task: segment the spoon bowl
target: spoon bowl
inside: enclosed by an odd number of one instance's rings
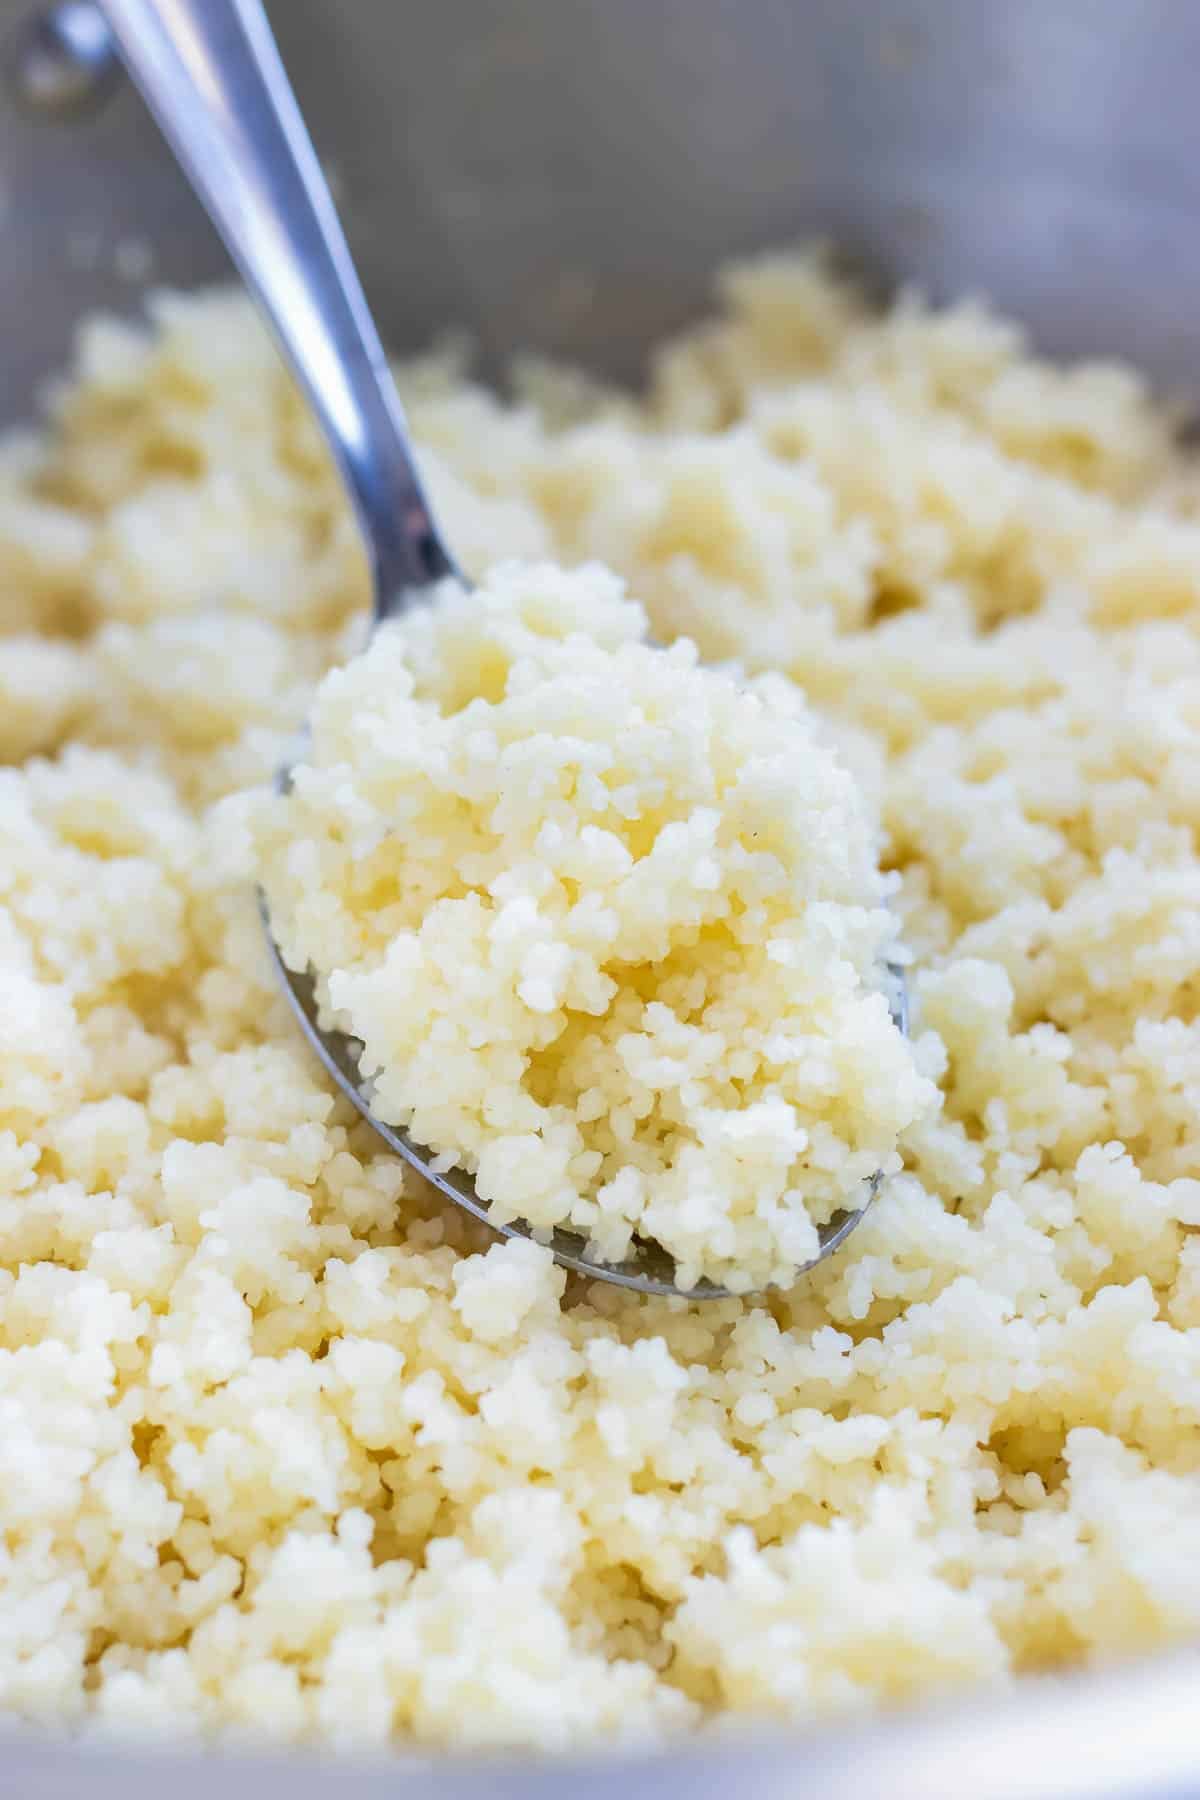
[[[329,1075],[389,1146],[445,1195],[503,1236],[534,1238],[534,1232],[519,1220],[497,1225],[466,1174],[457,1169],[439,1170],[431,1166],[431,1154],[403,1131],[384,1123],[372,1112],[370,1096],[359,1074],[359,1041],[321,1023],[312,972],[298,973],[287,966],[273,937],[265,899],[259,899],[272,961],[301,1029]],[[579,1274],[645,1294],[713,1300],[730,1296],[731,1289],[705,1280],[684,1291],[677,1285],[674,1260],[656,1244],[640,1239],[638,1256],[616,1264],[588,1256],[586,1241],[576,1234],[557,1230],[537,1240],[548,1243],[557,1263]],[[853,1210],[842,1209],[818,1229],[819,1254],[796,1269],[797,1276],[811,1270],[841,1246],[860,1222],[883,1181],[878,1172],[868,1180],[862,1204]],[[907,1031],[907,1002],[903,974],[898,965],[888,964],[889,1007],[899,1029]]]

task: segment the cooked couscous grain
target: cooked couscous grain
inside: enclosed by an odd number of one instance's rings
[[[646,606],[655,636],[793,678],[879,821],[903,937],[914,953],[914,1054],[941,1097],[902,1137],[904,1163],[843,1253],[784,1296],[687,1304],[572,1286],[538,1245],[497,1241],[417,1185],[321,1081],[271,980],[253,900],[255,800],[323,673],[359,648],[367,582],[352,522],[314,429],[242,297],[157,300],[149,332],[93,323],[45,431],[0,452],[0,461],[0,1500],[0,1703],[15,1716],[180,1734],[233,1728],[347,1744],[579,1746],[678,1732],[722,1714],[797,1719],[1192,1636],[1200,1626],[1200,477],[1130,371],[1047,367],[981,308],[869,310],[815,258],[782,258],[735,271],[722,317],[665,350],[638,405],[533,369],[520,404],[502,403],[436,359],[403,377],[437,507],[472,575],[503,559],[608,564]]]
[[[646,619],[607,571],[507,564],[470,595],[454,588],[381,631],[363,656],[325,678],[315,707],[311,747],[262,818],[262,869],[274,930],[290,967],[317,970],[320,1002],[337,1026],[360,1041],[375,1114],[470,1173],[496,1224],[525,1219],[544,1234],[560,1225],[585,1239],[591,1256],[619,1263],[649,1240],[671,1254],[679,1287],[710,1279],[740,1292],[787,1284],[820,1253],[817,1227],[864,1205],[873,1179],[898,1169],[897,1137],[935,1097],[891,1015],[882,986],[895,934],[876,860],[876,833],[852,779],[820,741],[799,691],[785,678],[763,675],[748,686],[698,665],[686,639],[665,652],[644,642]]]

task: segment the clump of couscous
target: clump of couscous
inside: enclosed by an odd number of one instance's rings
[[[367,577],[351,517],[312,424],[242,296],[155,299],[147,330],[92,322],[44,428],[0,449],[0,1702],[9,1717],[181,1736],[236,1731],[346,1745],[577,1747],[658,1739],[726,1718],[796,1721],[1190,1638],[1200,1630],[1200,472],[1129,369],[1048,366],[982,307],[871,309],[813,256],[744,266],[725,280],[721,315],[663,350],[638,402],[535,367],[504,402],[438,356],[401,375],[436,509],[472,577],[501,562],[608,565],[646,608],[654,639],[794,682],[873,820],[911,970],[913,1055],[939,1095],[901,1135],[902,1162],[842,1252],[784,1293],[686,1303],[567,1281],[542,1245],[496,1237],[420,1185],[331,1091],[300,1040],[269,968],[253,892],[260,797],[326,671],[361,649]]]
[[[700,666],[686,639],[666,651],[645,643],[646,618],[608,571],[508,564],[470,595],[454,588],[381,631],[361,658],[325,678],[313,713],[311,749],[263,820],[263,874],[275,935],[291,967],[318,971],[318,996],[332,1022],[359,1042],[375,1114],[469,1171],[496,1224],[518,1220],[583,1236],[593,1257],[620,1263],[646,1239],[670,1253],[682,1288],[708,1278],[742,1292],[789,1281],[820,1252],[816,1227],[863,1205],[873,1177],[899,1168],[896,1141],[932,1095],[891,1015],[879,980],[895,934],[876,860],[876,835],[853,780],[818,737],[798,689],[776,675],[747,686]]]

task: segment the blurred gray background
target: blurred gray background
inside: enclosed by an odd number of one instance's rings
[[[1132,354],[1166,384],[1200,388],[1200,5],[1192,0],[579,0],[275,0],[271,14],[319,149],[332,167],[366,286],[392,345],[414,346],[448,323],[470,327],[494,370],[515,347],[567,354],[626,379],[636,376],[647,344],[702,305],[713,266],[732,253],[827,233],[881,281],[915,276],[940,296],[981,289],[1028,320],[1049,350]],[[225,261],[135,95],[125,87],[98,117],[71,125],[31,120],[0,97],[0,417],[26,412],[36,378],[63,360],[77,315],[99,303],[130,310],[145,279],[144,245],[154,246],[153,279],[188,284],[221,274]],[[0,0],[0,38],[29,10],[17,0]]]

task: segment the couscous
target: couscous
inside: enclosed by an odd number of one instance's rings
[[[497,1225],[519,1219],[581,1235],[593,1257],[620,1264],[648,1239],[669,1252],[681,1288],[712,1280],[740,1292],[788,1283],[820,1253],[817,1227],[864,1206],[874,1180],[898,1168],[897,1137],[935,1097],[890,1013],[882,979],[896,934],[876,860],[877,834],[852,778],[819,740],[798,688],[776,675],[747,684],[698,666],[686,639],[667,652],[645,643],[645,616],[605,569],[507,564],[474,593],[447,590],[378,633],[365,655],[325,678],[314,711],[311,747],[263,815],[262,864],[273,930],[291,967],[317,971],[319,999],[333,1022],[364,1046],[360,1064],[376,1116],[410,1131],[444,1166],[465,1165]]]
[[[346,1744],[609,1746],[752,1717],[792,1721],[1187,1638],[1200,1630],[1200,628],[1200,475],[1131,370],[1048,367],[982,307],[871,309],[815,256],[765,259],[725,279],[722,315],[661,352],[642,400],[529,366],[511,403],[482,390],[449,355],[407,367],[402,382],[440,518],[472,576],[501,563],[606,564],[646,609],[657,641],[688,636],[705,660],[791,679],[877,830],[911,974],[914,1066],[939,1092],[901,1133],[902,1162],[843,1252],[789,1289],[758,1300],[658,1301],[567,1280],[538,1243],[500,1240],[420,1187],[320,1077],[274,985],[253,897],[262,793],[323,673],[362,648],[364,559],[330,462],[244,297],[157,298],[148,330],[92,322],[43,430],[7,442],[0,474],[0,1702],[11,1716],[169,1734],[236,1730]]]

